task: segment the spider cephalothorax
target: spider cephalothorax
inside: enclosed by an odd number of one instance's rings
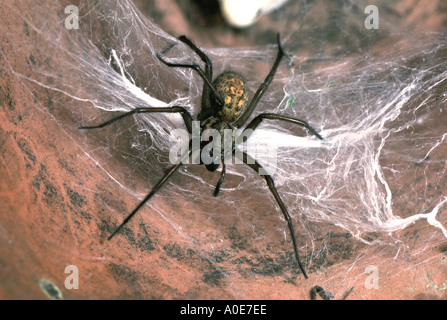
[[[226,168],[225,161],[229,151],[232,156],[240,156],[235,153],[236,141],[233,135],[230,141],[230,148],[225,149],[225,131],[240,128],[245,124],[252,114],[261,98],[267,89],[275,74],[281,59],[285,54],[280,43],[280,39],[278,34],[278,53],[269,73],[250,101],[248,94],[248,89],[246,83],[241,75],[232,71],[222,72],[213,82],[213,65],[207,55],[183,35],[178,39],[192,49],[201,59],[205,65],[205,69],[196,64],[182,64],[170,63],[157,54],[157,58],[168,67],[189,68],[196,71],[203,81],[203,86],[201,104],[201,109],[197,117],[201,131],[212,130],[217,134],[213,137],[220,137],[221,147],[216,150],[211,149],[206,155],[214,160],[209,163],[200,160],[200,164],[205,164],[208,170],[214,171],[222,164],[221,176],[214,191],[214,196],[217,196],[225,177]],[[171,107],[139,107],[103,123],[93,126],[80,126],[79,129],[90,129],[101,128],[125,117],[138,113],[179,113],[183,118],[188,132],[192,135],[193,118],[189,112],[181,106],[173,106]],[[262,113],[254,117],[243,130],[244,135],[247,139],[263,120],[278,120],[296,124],[304,127],[319,139],[324,139],[308,123],[302,120],[284,115],[269,113]],[[261,175],[266,181],[268,187],[277,202],[288,225],[293,246],[296,260],[303,274],[307,278],[305,270],[301,263],[298,251],[292,219],[284,203],[278,193],[271,176],[267,174]],[[168,179],[183,163],[179,161],[171,167],[149,193],[108,238],[110,240],[161,187]],[[243,152],[240,160],[258,173],[264,168],[247,154]],[[200,151],[207,150],[214,138],[211,138],[200,143]],[[191,155],[192,150],[189,150],[187,156]]]
[[[215,136],[210,136],[209,139],[204,139],[201,144],[201,155],[206,147],[210,148],[208,155],[211,160],[205,161],[201,158],[200,163],[204,164],[208,170],[212,172],[216,170],[220,165],[222,161],[221,160],[225,157],[227,153],[232,152],[236,146],[235,143],[235,137],[233,133],[234,127],[230,123],[223,120],[217,116],[212,116],[202,122],[201,131],[205,138],[208,131],[214,130]],[[212,149],[212,144],[215,143],[214,138],[219,138],[220,148],[218,146]],[[216,154],[213,154],[214,150],[217,150]],[[230,139],[226,138],[230,135]],[[228,142],[225,140],[228,139]]]

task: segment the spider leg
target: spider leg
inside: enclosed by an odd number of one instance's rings
[[[161,187],[176,170],[181,166],[182,162],[179,162],[179,163],[170,168],[170,169],[163,177],[154,187],[150,192],[139,204],[123,221],[108,238],[108,240],[111,240],[124,226],[138,211],[146,202],[150,200],[150,199]]]
[[[277,56],[273,65],[269,73],[262,84],[260,86],[253,97],[246,109],[236,121],[235,124],[236,127],[241,127],[248,119],[251,115],[265,92],[268,88],[269,84],[271,83],[276,72],[280,62],[283,56],[286,55],[281,46],[280,41],[280,37],[279,32],[277,36],[278,51]]]
[[[273,178],[269,175],[262,175],[266,181],[269,188],[280,208],[288,225],[293,245],[296,260],[305,278],[308,279],[308,277],[303,266],[302,266],[296,241],[294,228],[291,217],[286,206],[277,191],[276,187],[275,187]],[[243,155],[243,162],[259,173],[262,167],[256,160],[252,159],[249,155],[244,152]]]
[[[200,49],[189,39],[185,36],[183,35],[178,38],[178,39],[190,47],[201,59],[205,64],[205,74],[207,78],[211,81],[213,77],[213,66],[211,61],[205,53]]]
[[[219,194],[220,188],[225,178],[226,174],[226,166],[222,158],[222,169],[220,178],[217,184],[214,192],[213,195],[215,197]]]
[[[79,126],[78,129],[92,129],[101,128],[111,124],[112,123],[119,120],[132,115],[136,113],[180,113],[184,121],[188,131],[192,134],[192,123],[193,119],[191,115],[185,108],[178,106],[171,107],[159,107],[155,108],[149,107],[138,107],[126,113],[120,115],[107,121],[97,125],[91,126]]]
[[[208,79],[205,73],[201,68],[199,65],[193,64],[181,64],[171,63],[165,60],[158,54],[156,54],[157,58],[168,67],[172,67],[189,68],[195,70],[204,81],[204,86],[205,86],[210,89],[213,94],[216,98],[220,105],[224,105],[224,103],[222,99],[216,90],[213,86],[211,82],[211,79]]]
[[[316,136],[318,139],[323,140],[322,136],[313,128],[309,125],[306,121],[291,117],[287,116],[270,113],[264,113],[257,116],[248,124],[244,130],[244,133],[247,129],[252,130],[247,132],[246,137],[248,138],[258,126],[264,119],[277,120],[279,120],[297,124],[304,127],[309,130],[312,134]]]
[[[213,78],[213,66],[211,61],[205,53],[199,48],[189,39],[183,35],[177,38],[184,43],[192,49],[201,59],[205,64],[205,71],[204,73],[207,79],[211,82]],[[203,110],[211,108],[210,93],[210,87],[205,81],[204,83],[202,92],[202,96],[201,109]],[[219,96],[218,98],[219,102],[222,102]]]

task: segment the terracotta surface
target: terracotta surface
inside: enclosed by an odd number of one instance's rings
[[[36,63],[44,63],[60,73],[57,61],[40,60],[44,54],[37,49],[28,51],[31,43],[39,49],[39,36],[19,18],[36,5],[34,1],[22,1],[18,4],[8,0],[0,3],[0,105],[0,299],[43,299],[61,297],[68,299],[308,299],[310,289],[315,285],[320,285],[340,299],[351,287],[355,287],[348,299],[447,299],[447,242],[440,231],[420,221],[397,234],[397,238],[406,240],[408,245],[406,252],[395,257],[392,250],[371,248],[345,235],[343,230],[333,227],[334,237],[326,243],[329,253],[309,272],[309,281],[296,273],[289,243],[279,234],[270,255],[265,243],[257,244],[249,235],[229,227],[237,223],[227,204],[215,203],[223,208],[223,214],[214,220],[195,209],[198,205],[187,195],[172,195],[167,187],[163,195],[155,198],[158,213],[148,206],[113,241],[106,241],[111,231],[138,202],[137,198],[117,187],[117,183],[95,159],[89,158],[84,148],[100,149],[103,144],[113,141],[113,131],[106,130],[94,136],[76,129],[82,120],[80,113],[57,109],[59,95],[41,86],[35,98],[29,91],[25,80],[14,75],[11,70],[30,68]],[[187,34],[204,48],[264,46],[275,42],[275,33],[283,24],[274,13],[261,19],[253,28],[239,31],[227,27],[217,11],[198,9],[201,1],[139,0],[135,4],[163,29],[173,35]],[[442,1],[420,1],[404,0],[395,3],[395,29],[404,33],[420,31],[439,31],[446,27],[446,8]],[[423,163],[409,179],[395,182],[393,188],[405,194],[405,189],[397,186],[416,184],[421,180],[432,182],[434,187],[424,193],[424,198],[447,196],[446,162],[447,148],[445,142],[431,158],[440,160],[441,165],[427,172]],[[158,170],[162,174],[164,167],[128,169],[119,154],[104,155],[108,167],[121,174],[119,181],[143,194],[150,189],[145,180],[145,170]],[[65,289],[64,282],[67,276],[64,269],[72,264],[79,269],[79,289]],[[378,290],[367,288],[365,266],[378,265],[380,273]],[[266,233],[273,233],[282,222],[277,215],[261,214]],[[195,236],[194,241],[187,242],[164,214],[170,212],[177,222]],[[324,50],[329,55],[338,50],[333,47],[321,48],[303,42],[304,54],[315,54]],[[405,213],[414,203],[414,195],[408,194],[408,200],[394,204],[394,211]],[[327,17],[315,17],[315,24],[303,28],[303,32],[315,32],[317,21],[328,21]],[[437,217],[447,227],[447,206],[443,205]],[[285,9],[292,14],[299,11],[299,5],[290,2]],[[373,42],[372,51],[380,51],[380,41]],[[211,177],[205,170],[197,169],[198,174]],[[266,212],[275,212],[276,207],[267,205]],[[182,183],[181,179],[174,176],[171,183]],[[73,100],[72,110],[76,110],[78,101]],[[260,198],[271,196],[267,192]]]

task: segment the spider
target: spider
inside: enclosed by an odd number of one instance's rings
[[[203,85],[201,101],[201,109],[197,117],[202,131],[209,129],[214,129],[221,133],[226,129],[232,129],[241,128],[247,121],[253,112],[272,81],[282,58],[286,55],[280,43],[280,36],[278,33],[277,38],[278,53],[275,60],[265,80],[259,87],[253,97],[249,101],[247,85],[240,74],[232,71],[224,71],[213,80],[213,64],[206,54],[184,35],[177,38],[198,55],[205,66],[204,71],[199,64],[184,64],[167,62],[160,54],[156,54],[157,59],[168,67],[181,68],[188,68],[194,70],[203,79]],[[112,119],[100,124],[91,126],[79,126],[78,129],[93,129],[100,128],[137,113],[177,113],[181,115],[190,135],[192,132],[193,117],[183,106],[171,106],[169,107],[137,107]],[[296,261],[305,278],[308,278],[299,256],[292,219],[285,204],[281,198],[275,186],[273,178],[267,174],[262,174],[286,221],[290,232]],[[278,120],[300,125],[308,130],[319,139],[324,140],[306,121],[283,115],[271,113],[261,113],[248,123],[243,131],[247,133],[246,138],[258,127],[263,120]],[[107,239],[110,240],[120,231],[139,210],[148,201],[155,195],[169,178],[183,163],[179,162],[171,167],[149,193],[123,221]],[[214,171],[222,164],[221,174],[214,191],[214,196],[217,196],[225,177],[226,169],[223,152],[221,153],[217,162],[206,164],[201,160],[200,164],[205,164],[208,171]],[[247,153],[243,152],[241,161],[259,173],[262,167],[256,160],[249,157]],[[233,138],[231,149],[232,156],[235,156],[236,143]],[[208,142],[202,142],[200,146],[201,150],[212,140]],[[225,145],[222,140],[221,146]]]

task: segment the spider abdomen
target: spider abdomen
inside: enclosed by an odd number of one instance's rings
[[[241,75],[235,72],[227,71],[218,76],[214,81],[213,85],[221,97],[225,104],[217,111],[217,116],[222,120],[228,122],[235,122],[244,110],[248,103],[248,89],[246,84]]]

